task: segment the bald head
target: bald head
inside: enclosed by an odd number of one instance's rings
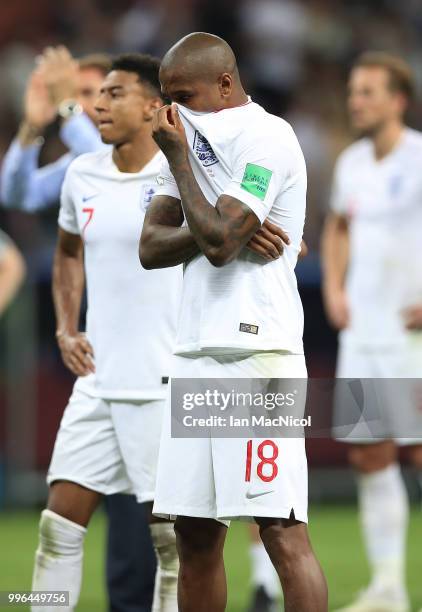
[[[178,102],[194,110],[201,110],[205,111],[218,110],[241,103],[237,98],[244,98],[245,94],[241,85],[235,56],[231,48],[226,41],[219,37],[208,33],[198,32],[184,37],[173,46],[164,56],[160,70],[160,77],[163,93],[169,96],[173,101]],[[192,94],[197,96],[199,88],[202,94],[208,93],[208,101],[202,95],[198,106],[198,97],[193,103]]]
[[[162,71],[175,71],[182,72],[189,78],[194,79],[198,78],[213,79],[221,74],[226,73],[233,75],[237,74],[237,66],[235,56],[231,48],[226,41],[219,37],[208,33],[197,32],[187,35],[175,44],[164,56],[161,67]]]

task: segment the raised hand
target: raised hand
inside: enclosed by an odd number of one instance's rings
[[[51,103],[45,81],[39,69],[35,69],[31,75],[27,85],[24,101],[24,116],[25,122],[35,130],[42,132],[48,124],[52,122],[56,115],[56,107]]]
[[[180,119],[176,105],[173,104],[164,106],[157,111],[154,115],[152,125],[152,134],[155,141],[166,156],[170,166],[181,161],[187,161],[188,151],[186,136],[183,124]]]
[[[44,50],[39,62],[39,70],[43,77],[50,97],[51,103],[57,108],[64,100],[76,98],[78,91],[78,84],[79,72],[78,63],[63,45],[58,47],[48,47]]]

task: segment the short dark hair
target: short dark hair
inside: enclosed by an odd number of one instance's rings
[[[415,83],[413,74],[411,68],[401,57],[381,51],[370,51],[362,54],[354,61],[353,68],[362,67],[377,67],[385,69],[389,75],[390,81],[389,85],[391,90],[404,94],[409,101],[413,98],[415,91]]]
[[[147,54],[133,53],[125,53],[114,58],[111,65],[111,71],[115,70],[136,73],[141,83],[147,85],[155,96],[161,97],[161,87],[159,79],[159,70],[161,61],[157,58]]]
[[[94,53],[82,57],[78,59],[79,69],[86,69],[91,68],[96,69],[102,73],[104,77],[107,75],[111,68],[112,61],[110,56],[104,53]]]

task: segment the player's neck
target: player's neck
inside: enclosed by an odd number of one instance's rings
[[[374,154],[376,159],[380,160],[387,156],[396,146],[400,140],[404,129],[404,126],[401,121],[394,121],[384,125],[372,138],[374,146]]]
[[[230,97],[228,104],[225,108],[232,108],[244,105],[248,102],[248,97],[243,88],[240,88],[240,89],[234,92],[233,93]]]
[[[121,172],[130,173],[138,173],[148,164],[158,151],[158,147],[151,137],[150,135],[133,141],[114,146],[112,155],[114,163]]]

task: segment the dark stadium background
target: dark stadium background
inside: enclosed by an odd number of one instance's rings
[[[60,2],[16,0],[0,3],[0,160],[17,128],[21,114],[24,86],[37,54],[48,44],[66,44],[76,56],[97,51],[117,52],[135,50],[160,55],[182,35],[195,30],[209,31],[225,37],[236,51],[248,93],[269,110],[292,121],[306,156],[309,178],[307,215],[305,238],[310,250],[308,257],[298,265],[297,271],[305,313],[305,346],[310,376],[333,376],[337,338],[325,319],[320,294],[319,237],[328,199],[331,172],[335,158],[352,137],[348,130],[345,103],[347,71],[354,57],[362,51],[374,48],[400,52],[416,69],[422,60],[422,14],[420,1],[373,0],[369,1],[311,0],[138,0],[64,0]],[[50,294],[51,262],[55,239],[57,208],[35,215],[0,208],[0,226],[10,234],[24,253],[28,267],[28,281],[0,325],[0,503],[31,504],[44,496],[43,473],[47,466],[56,430],[72,384],[72,379],[61,363],[54,339],[54,316]],[[329,440],[311,441],[308,447],[311,466],[345,466],[345,449]],[[42,163],[47,163],[63,151],[54,126],[49,131],[42,153]],[[420,94],[410,113],[411,125],[422,126],[422,106]],[[422,71],[415,72],[421,86]]]

